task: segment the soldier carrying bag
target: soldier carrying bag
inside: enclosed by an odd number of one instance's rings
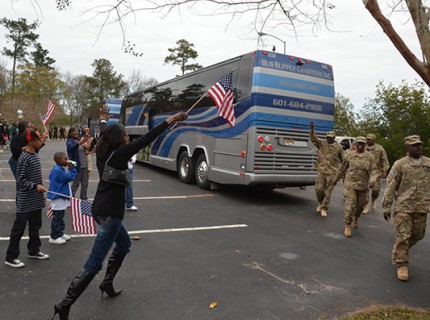
[[[102,180],[106,182],[114,183],[128,186],[129,184],[130,186],[130,173],[128,169],[120,170],[108,165],[108,163],[115,151],[113,151],[107,160],[105,164],[104,170],[102,176]]]

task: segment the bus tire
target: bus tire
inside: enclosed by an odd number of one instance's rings
[[[178,166],[177,169],[179,180],[187,184],[191,184],[195,182],[195,174],[194,176],[195,168],[195,160],[191,157],[188,156],[188,152],[187,151],[183,151],[180,155],[178,162]]]
[[[198,158],[196,163],[195,172],[195,179],[196,183],[201,189],[208,190],[210,189],[210,182],[208,177],[209,169],[205,154],[201,154]]]

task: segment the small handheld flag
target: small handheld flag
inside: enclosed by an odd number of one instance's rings
[[[211,97],[215,103],[218,108],[218,115],[226,119],[230,126],[234,128],[235,122],[235,116],[233,102],[234,96],[233,91],[233,77],[232,72],[227,73],[220,81],[216,83],[209,89],[208,93]]]
[[[51,203],[48,207],[47,214],[48,219],[51,220],[52,220],[53,214],[53,209]]]
[[[41,117],[42,122],[44,126],[45,126],[54,112],[55,110],[55,106],[49,99],[48,106],[48,107],[46,115],[42,116]]]
[[[96,234],[96,228],[94,220],[91,212],[92,206],[92,202],[72,197],[70,201],[71,212],[72,220],[72,227],[74,231],[83,233],[92,234]]]

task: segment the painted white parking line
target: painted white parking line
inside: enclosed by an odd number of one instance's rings
[[[149,200],[166,199],[185,199],[192,198],[211,197],[216,195],[214,194],[199,194],[197,195],[178,196],[167,196],[149,197],[133,197],[134,200]]]
[[[133,182],[151,182],[151,180],[134,179],[133,178]],[[10,180],[6,179],[1,179],[1,181],[6,182],[14,182],[17,180],[13,179]],[[92,183],[97,182],[98,184],[99,180],[90,180],[88,181]],[[49,182],[49,180],[45,179],[44,182]]]
[[[227,229],[238,228],[245,228],[249,226],[245,224],[236,224],[234,225],[229,225],[211,226],[201,227],[179,228],[157,229],[148,230],[144,230],[128,231],[129,235],[144,234],[157,233],[180,232],[200,231],[213,230]],[[94,237],[97,235],[81,234],[71,234],[72,238],[85,238]],[[9,237],[0,237],[0,241],[4,241],[9,240]],[[48,239],[50,236],[40,236],[41,239]],[[27,241],[30,237],[26,236],[21,238]]]
[[[216,195],[214,194],[198,194],[196,195],[174,196],[164,196],[144,197],[133,197],[134,200],[149,200],[168,199],[185,199],[192,198],[211,197]],[[17,200],[13,199],[0,199],[0,202],[14,202]],[[89,198],[90,201],[94,200],[93,198]]]

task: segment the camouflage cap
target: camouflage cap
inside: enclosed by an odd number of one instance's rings
[[[411,145],[418,144],[422,144],[422,141],[421,141],[419,136],[417,135],[412,135],[404,138],[405,142],[405,145]]]
[[[366,138],[367,139],[372,140],[376,140],[376,135],[371,133],[369,133]]]
[[[366,138],[363,136],[360,136],[356,137],[356,143],[366,143]]]
[[[331,132],[327,132],[326,137],[330,137],[334,138],[336,135],[334,131],[329,131]]]

